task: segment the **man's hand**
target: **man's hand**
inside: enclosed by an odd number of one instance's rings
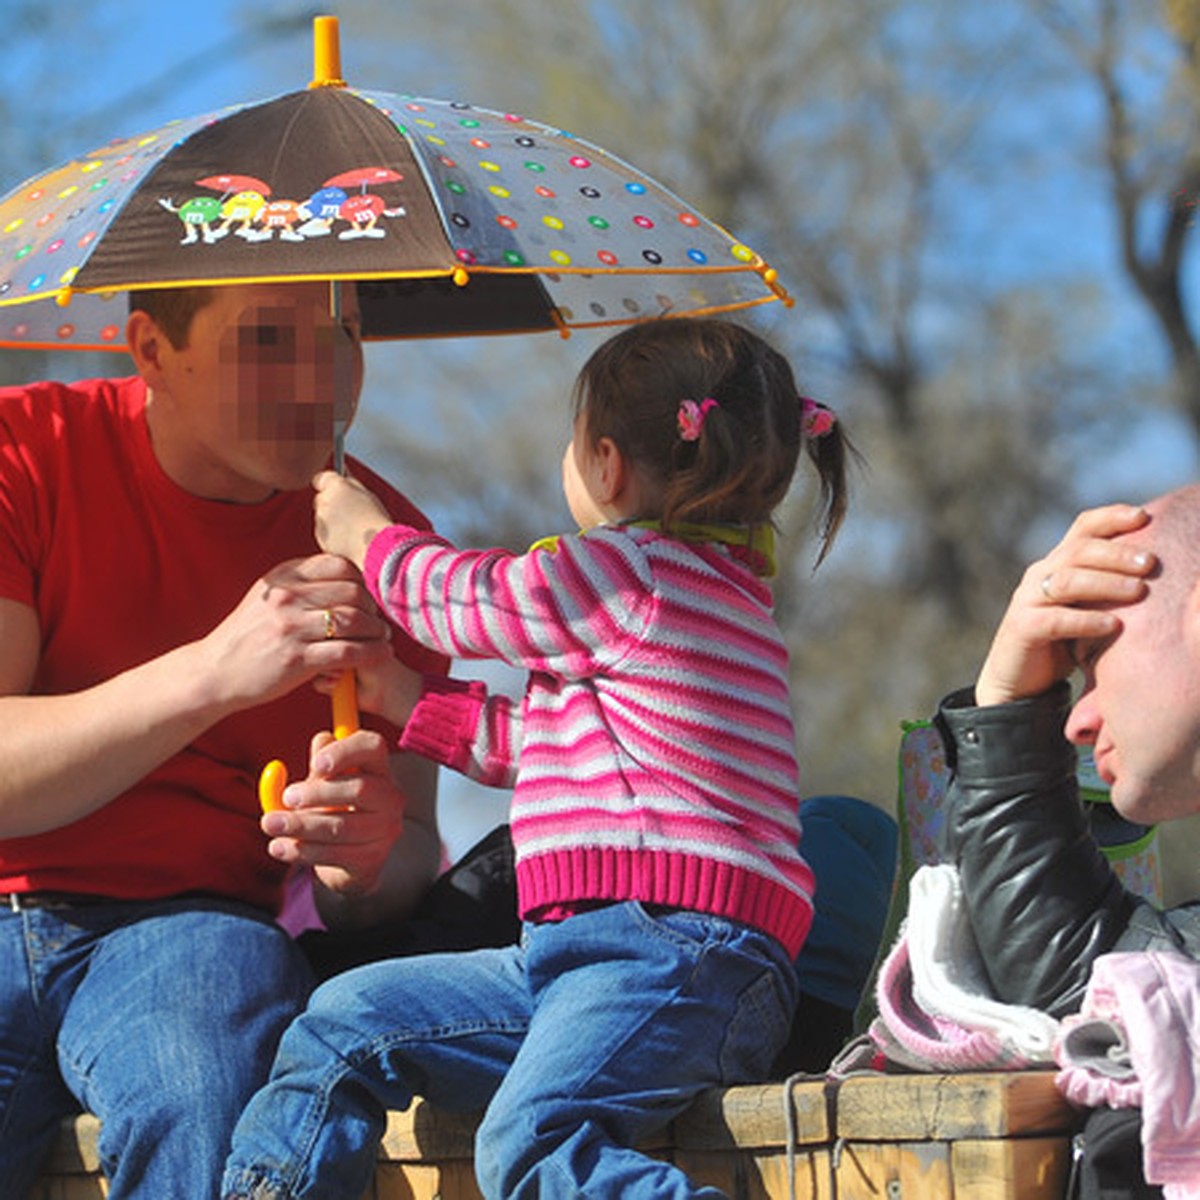
[[[288,785],[283,794],[284,810],[265,814],[259,824],[271,839],[267,851],[282,862],[309,864],[319,882],[334,892],[358,895],[372,891],[404,826],[404,799],[390,773],[390,750],[382,734],[361,729],[338,742],[328,731],[316,734],[311,745],[309,773],[303,781]]]
[[[385,740],[375,732],[359,731],[339,741],[326,731],[312,738],[308,778],[285,789],[285,809],[262,816],[261,827],[270,838],[267,850],[281,862],[310,864],[313,868],[317,908],[328,927],[352,928],[406,917],[433,881],[440,862],[441,846],[436,817],[436,767],[415,755],[389,754]]]
[[[1088,510],[1078,516],[1058,546],[1028,568],[1012,597],[976,683],[976,701],[981,707],[1035,696],[1071,674],[1076,665],[1072,644],[1109,638],[1120,630],[1120,618],[1104,606],[1129,604],[1146,594],[1145,577],[1156,567],[1155,555],[1135,543],[1118,540],[1120,535],[1142,528],[1150,518],[1143,508],[1119,504]]]
[[[270,701],[321,674],[337,675],[340,671],[379,664],[391,656],[390,630],[355,570],[343,559],[329,554],[284,562],[253,584],[235,610],[199,643],[210,691],[229,712]]]

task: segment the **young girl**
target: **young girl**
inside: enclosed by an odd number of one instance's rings
[[[324,983],[283,1038],[271,1081],[252,1101],[238,1127],[225,1179],[227,1196],[345,1198],[368,1188],[386,1108],[406,1108],[417,1092],[446,1110],[486,1110],[476,1144],[476,1172],[484,1196],[715,1196],[672,1167],[632,1148],[709,1088],[764,1078],[787,1035],[797,992],[793,964],[812,919],[812,875],[799,853],[798,784],[784,642],[771,616],[772,514],[789,488],[801,449],[815,465],[822,495],[822,557],[844,516],[846,443],[832,411],[800,396],[786,360],[738,324],[709,319],[661,319],[630,327],[597,349],[577,381],[575,430],[562,464],[564,492],[582,533],[541,542],[526,554],[456,550],[435,535],[396,524],[362,485],[327,472],[316,479],[316,530],[322,547],[356,562],[386,613],[420,643],[458,658],[499,658],[530,670],[523,701],[487,694],[482,684],[396,674],[385,689],[365,680],[359,697],[405,727],[401,743],[482,782],[514,788],[511,817],[523,934],[519,947],[379,961]]]

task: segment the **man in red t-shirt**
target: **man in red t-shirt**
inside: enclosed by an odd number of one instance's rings
[[[393,658],[396,670],[445,670],[444,662],[392,636],[350,563],[314,551],[310,480],[329,461],[333,424],[351,419],[362,380],[357,304],[348,288],[340,322],[331,317],[327,284],[212,287],[134,295],[126,334],[137,377],[0,389],[0,926],[0,1195],[24,1195],[64,1115],[84,1106],[102,1118],[101,1154],[115,1196],[175,1197],[215,1195],[230,1130],[246,1097],[265,1079],[279,1032],[304,1001],[311,979],[303,957],[274,921],[289,868],[310,866],[317,909],[329,927],[348,929],[404,916],[431,884],[439,859],[432,765],[394,753],[395,732],[379,725],[333,740],[327,694],[338,673]],[[261,766],[277,756],[292,773],[283,811],[261,815],[254,786]],[[403,520],[425,521],[398,492],[388,500]]]

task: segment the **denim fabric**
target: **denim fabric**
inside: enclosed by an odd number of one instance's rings
[[[246,1101],[267,1076],[280,1033],[302,1005],[312,983],[309,968],[287,935],[255,910],[237,904],[194,899],[157,902],[105,903],[62,909],[0,910],[0,1197],[23,1197],[33,1183],[63,1117],[86,1108],[101,1119],[100,1152],[112,1200],[215,1197],[232,1127]]]
[[[651,909],[630,901],[587,911],[558,924],[525,925],[520,946],[386,961],[357,968],[322,985],[282,1040],[270,1083],[252,1100],[237,1127],[222,1193],[264,1200],[341,1200],[367,1190],[387,1108],[404,1109],[418,1093],[446,1110],[486,1109],[476,1145],[476,1173],[485,1197],[717,1197],[715,1189],[695,1187],[677,1169],[628,1148],[669,1122],[704,1088],[762,1079],[786,1036],[797,993],[794,967],[776,941],[729,919]]]

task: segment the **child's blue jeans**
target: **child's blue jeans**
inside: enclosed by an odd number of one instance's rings
[[[264,1200],[358,1197],[369,1185],[387,1108],[406,1109],[416,1093],[448,1110],[486,1110],[476,1144],[476,1174],[485,1197],[716,1197],[718,1191],[693,1186],[678,1169],[630,1149],[640,1139],[669,1123],[705,1088],[763,1079],[786,1036],[796,999],[796,975],[784,949],[769,936],[726,919],[626,902],[586,911],[559,923],[525,925],[520,946],[386,961],[354,969],[323,984],[283,1037],[270,1082],[251,1102],[237,1126],[222,1193]]]

